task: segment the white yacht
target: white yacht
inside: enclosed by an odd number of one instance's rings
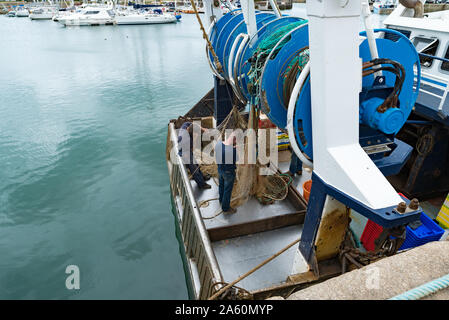
[[[29,16],[29,12],[26,8],[22,7],[20,8],[16,11],[16,12],[15,16],[18,17],[27,17]]]
[[[144,11],[143,12],[137,11],[116,11],[115,20],[117,25],[127,25],[150,24],[154,24],[173,23],[177,21],[176,15],[169,13],[165,13],[157,9],[152,12],[148,12]]]
[[[93,7],[87,7],[75,12],[58,18],[58,22],[66,26],[86,26],[107,25],[111,25],[115,24],[115,13],[112,7],[103,7],[95,6]]]
[[[14,10],[12,10],[8,12],[7,16],[10,17],[15,17],[16,15],[16,11]]]
[[[40,7],[30,11],[29,18],[32,20],[50,20],[53,18],[57,11],[57,9],[53,7]]]
[[[68,16],[78,12],[78,13],[82,11],[82,9],[77,9],[74,5],[73,7],[64,9],[62,11],[61,9],[56,12],[52,18],[53,21],[58,22],[60,18]]]
[[[421,79],[419,95],[415,107],[417,112],[428,118],[431,118],[443,123],[449,124],[449,15],[449,10],[427,13],[424,14],[424,8],[425,0],[400,0],[400,5],[383,21],[386,27],[400,32],[408,37],[415,46],[419,53],[421,66]]]

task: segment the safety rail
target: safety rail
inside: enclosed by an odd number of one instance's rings
[[[187,172],[181,158],[177,152],[178,148],[176,131],[173,123],[170,123],[168,130],[168,140],[170,140],[167,146],[169,154],[169,164],[170,182],[171,190],[175,204],[178,208],[178,219],[180,223],[182,236],[187,257],[193,260],[196,264],[199,280],[200,289],[199,293],[195,290],[198,299],[207,299],[221,288],[222,284],[216,285],[223,282],[223,280],[212,246],[193,192]],[[181,207],[179,209],[178,202]]]
[[[422,53],[418,53],[419,55],[420,56],[433,59],[448,63],[449,63],[449,59],[444,58],[431,55]]]
[[[422,72],[422,77],[421,79],[424,84],[430,85],[439,89],[443,91],[442,95],[439,95],[424,89],[420,87],[420,92],[422,92],[435,97],[441,99],[437,109],[438,113],[444,118],[448,117],[444,113],[443,109],[445,102],[448,96],[449,88],[449,79],[437,76],[433,74],[425,72]]]

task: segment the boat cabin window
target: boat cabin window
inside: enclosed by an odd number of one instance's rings
[[[100,12],[98,11],[87,11],[84,13],[85,15],[90,14],[97,14]]]
[[[441,69],[445,71],[449,71],[449,62],[442,62],[441,67]],[[447,49],[444,57],[445,59],[449,59],[449,45]]]
[[[435,56],[436,53],[439,45],[439,40],[434,38],[429,38],[421,36],[413,37],[412,41],[417,51],[420,53],[431,56]],[[429,68],[432,66],[433,62],[434,59],[432,57],[420,56],[420,60],[421,66]]]

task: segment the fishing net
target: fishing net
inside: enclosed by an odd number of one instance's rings
[[[277,54],[290,39],[290,36],[285,37],[281,42],[280,40],[292,30],[303,24],[307,23],[307,19],[302,21],[294,22],[280,28],[274,32],[265,39],[261,40],[256,50],[252,56],[248,61],[251,65],[250,71],[248,73],[248,90],[253,98],[254,99],[253,103],[257,105],[259,101],[258,93],[259,91],[261,72],[270,53],[274,58]]]
[[[259,175],[259,169],[263,166],[259,163],[251,164],[251,153],[254,148],[257,141],[257,135],[254,136],[245,136],[243,143],[243,147],[236,146],[239,161],[241,159],[244,160],[237,163],[236,178],[233,189],[231,199],[231,206],[235,208],[244,204],[253,196],[263,204],[268,204],[272,203],[276,200],[281,200],[285,199],[288,193],[288,188],[292,180],[291,176],[279,174],[275,168],[272,175]],[[249,115],[248,122],[236,108],[233,109],[226,119],[218,127],[223,139],[226,130],[231,129],[233,130],[238,129],[244,130],[251,128],[257,129],[258,118],[257,111],[253,108]],[[205,174],[210,174],[218,186],[218,173],[214,154],[201,153],[202,160],[201,171]]]
[[[237,156],[240,162],[245,164],[237,165],[236,176],[231,198],[231,206],[235,208],[245,203],[253,193],[254,182],[257,176],[256,173],[256,165],[248,164],[248,156],[249,144],[253,144],[245,137],[243,146],[239,145],[236,146]],[[225,119],[217,128],[220,132],[222,139],[225,141],[227,130],[233,131],[237,129],[241,129],[243,133],[248,127],[248,121],[241,114],[235,106],[230,113]],[[210,154],[202,153],[201,155],[202,159],[201,170],[204,174],[208,174],[212,176],[216,184],[218,185],[218,171],[214,153]],[[213,142],[215,146],[216,141]]]
[[[284,80],[283,85],[283,89],[284,105],[287,106],[297,78],[298,76],[303,70],[306,65],[309,61],[310,58],[309,49],[305,48],[299,52],[299,54],[294,57],[289,63],[283,74],[283,78]]]

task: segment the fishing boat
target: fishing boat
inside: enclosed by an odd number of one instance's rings
[[[111,25],[115,24],[115,13],[112,7],[89,6],[80,10],[65,16],[59,17],[57,22],[62,24],[65,26],[90,26],[107,25]]]
[[[117,25],[132,25],[155,24],[159,24],[172,23],[177,22],[177,18],[174,14],[161,12],[163,11],[159,9],[155,9],[151,11],[135,11],[137,10],[129,11],[116,11],[115,17],[115,21]]]
[[[419,55],[421,70],[421,79],[417,101],[415,105],[414,115],[416,120],[425,121],[427,130],[423,130],[423,126],[418,126],[410,124],[406,126],[407,131],[416,133],[406,139],[411,144],[416,144],[429,138],[433,141],[432,146],[425,154],[421,154],[417,151],[414,152],[406,167],[400,173],[407,178],[406,183],[396,185],[405,193],[425,196],[438,191],[445,192],[448,188],[449,174],[445,160],[446,153],[439,149],[440,144],[444,147],[445,141],[449,140],[449,135],[445,129],[449,124],[449,10],[425,13],[423,4],[427,1],[411,0],[413,1],[402,1],[395,10],[383,21],[387,28],[397,31],[406,36],[414,44]],[[429,160],[432,159],[432,169],[440,172],[429,181],[425,176],[423,168],[430,166]]]
[[[196,104],[168,123],[166,156],[170,182],[172,206],[190,297],[194,299],[264,299],[275,295],[287,297],[293,292],[322,281],[365,266],[382,257],[399,258],[396,253],[408,250],[415,226],[426,216],[423,208],[441,207],[444,203],[414,199],[423,195],[423,188],[409,188],[417,176],[427,189],[425,200],[448,190],[448,123],[436,118],[441,102],[423,105],[426,110],[418,111],[422,91],[427,91],[423,58],[428,58],[421,50],[433,44],[418,45],[403,32],[399,22],[386,21],[392,29],[372,30],[368,1],[352,1],[348,6],[336,1],[308,0],[306,5],[313,13],[308,20],[282,15],[280,11],[262,12],[251,10],[252,0],[241,0],[242,8],[222,15],[218,6],[206,14],[215,17],[203,35],[206,40],[206,57],[214,77],[214,87]],[[243,160],[255,148],[254,154],[277,154],[272,158],[255,163],[244,162],[238,169],[231,202],[246,196],[235,213],[222,212],[218,199],[219,185],[214,179],[209,180],[210,188],[200,188],[190,175],[178,143],[185,121],[196,122],[209,134],[193,144],[193,153],[201,170],[209,169],[215,179],[214,163],[207,160],[216,140],[228,129],[256,129],[258,137],[247,135],[237,146],[243,145]],[[287,175],[293,154],[303,162],[302,175]],[[439,76],[440,91],[431,94],[447,97],[447,84]],[[432,227],[438,231],[430,241],[443,239],[444,229],[432,222]],[[399,175],[410,161],[413,172],[410,176]],[[366,31],[358,33],[362,9]],[[369,299],[366,288],[362,288],[358,299]],[[434,146],[441,155],[426,158]],[[292,150],[283,150],[285,134]],[[447,50],[447,38],[440,39],[443,50]],[[419,118],[428,112],[434,114],[433,118]],[[402,269],[394,277],[406,277]],[[433,187],[437,176],[443,178]],[[423,30],[416,30],[417,37]],[[414,246],[423,245],[419,240]]]

